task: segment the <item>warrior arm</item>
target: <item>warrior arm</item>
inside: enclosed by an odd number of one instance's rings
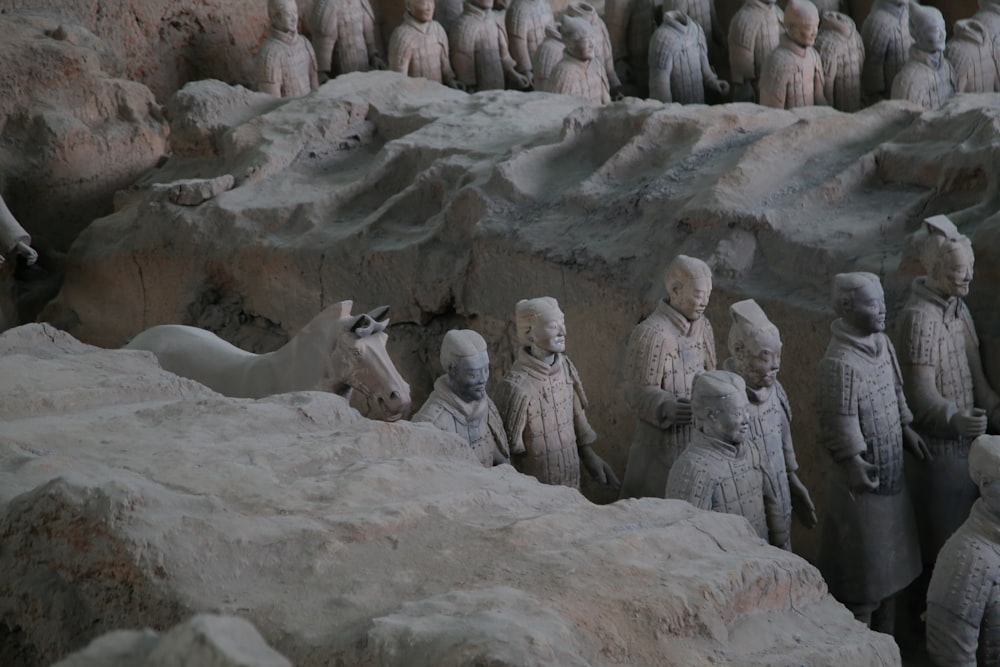
[[[940,604],[928,601],[927,610],[926,639],[927,651],[934,663],[942,667],[976,667],[980,628],[978,624],[974,625]]]
[[[524,74],[530,75],[532,71],[532,64],[526,35],[523,30],[511,30],[512,24],[518,23],[518,16],[509,10],[506,18],[507,20],[507,37],[509,40],[508,51],[510,55],[515,62],[517,70]]]
[[[632,4],[631,0],[608,0],[605,6],[605,22],[607,26],[612,50],[613,61],[627,60],[629,53],[627,38],[627,30]]]
[[[332,69],[332,61],[333,51],[339,37],[338,30],[338,20],[336,6],[333,2],[321,0],[315,5],[313,25],[317,27],[313,36],[313,43],[317,59],[318,71],[330,73]]]
[[[362,0],[362,5],[364,17],[363,23],[364,37],[367,48],[369,63],[374,67],[378,67],[380,64],[384,66],[385,61],[383,56],[382,37],[378,26],[375,21],[374,13],[368,0]]]
[[[494,445],[493,452],[493,465],[498,465],[510,462],[510,450],[502,419],[496,406],[491,399],[487,398],[488,404],[487,425],[492,437]]]
[[[699,465],[693,458],[682,455],[674,464],[669,473],[664,498],[685,500],[697,508],[705,510],[715,510],[713,500],[715,488],[714,481],[703,465]]]
[[[663,64],[653,62],[654,54],[651,50],[650,55],[649,84],[649,97],[665,103],[669,103],[673,102],[670,81],[672,69],[672,59],[667,58]]]
[[[868,447],[861,429],[857,408],[857,394],[855,372],[851,366],[836,359],[825,358],[820,361],[817,380],[817,399],[820,434],[820,439],[835,461],[839,463],[844,462],[866,452]]]
[[[817,52],[813,51],[813,55],[815,59],[814,82],[814,104],[818,106],[829,106],[832,102],[832,96],[828,98],[825,94],[825,78],[822,66],[822,62]]]
[[[474,56],[475,46],[470,40],[462,38],[465,31],[459,31],[460,24],[453,28],[449,41],[451,60],[456,80],[468,87],[470,91],[474,91],[477,84]]]
[[[790,535],[785,518],[785,510],[775,489],[772,482],[766,479],[765,475],[763,481],[763,498],[766,524],[770,543],[783,549],[790,550]]]
[[[529,397],[516,385],[506,379],[500,382],[497,389],[495,403],[503,424],[511,455],[523,454],[527,451],[523,440],[523,436],[527,421],[527,412]]]

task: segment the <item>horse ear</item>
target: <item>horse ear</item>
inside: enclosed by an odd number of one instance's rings
[[[371,317],[366,314],[361,314],[356,316],[348,327],[348,331],[362,334],[364,329],[370,327],[373,323]]]
[[[376,322],[381,322],[387,319],[390,308],[390,306],[387,305],[376,308],[367,314]]]

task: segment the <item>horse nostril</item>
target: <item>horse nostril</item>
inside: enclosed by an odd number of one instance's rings
[[[396,391],[392,391],[389,396],[389,397],[392,401],[396,401],[399,400],[399,393]]]

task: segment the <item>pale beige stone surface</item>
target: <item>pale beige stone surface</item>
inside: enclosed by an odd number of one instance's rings
[[[5,542],[0,555],[1,664],[47,665],[113,628],[170,627],[197,611],[238,615],[252,622],[271,646],[300,667],[331,664],[658,665],[899,665],[897,649],[887,637],[867,632],[828,596],[817,571],[801,559],[763,544],[743,518],[698,511],[683,502],[646,499],[595,507],[573,489],[544,486],[506,466],[483,469],[457,438],[422,426],[365,421],[334,395],[297,393],[255,401],[228,399],[157,369],[147,354],[95,349],[45,325],[26,325],[0,335],[0,526]]]

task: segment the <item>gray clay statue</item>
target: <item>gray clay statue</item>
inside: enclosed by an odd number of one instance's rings
[[[625,94],[643,98],[648,97],[648,51],[651,38],[655,28],[655,5],[653,0],[607,0],[605,7],[605,19],[610,37],[616,72],[621,83]]]
[[[355,388],[378,407],[382,417],[390,421],[403,417],[410,410],[410,389],[394,366],[386,350],[388,315],[388,305],[366,314],[351,316],[352,301],[342,301],[327,307],[307,324],[283,347],[273,352],[259,355],[239,349],[207,330],[183,325],[158,325],[139,333],[126,345],[126,349],[139,349],[153,352],[165,370],[197,381],[226,396],[245,398],[260,398],[274,394],[298,391],[327,391],[349,398]],[[317,358],[317,351],[325,352],[327,356]]]
[[[619,482],[610,466],[594,452],[592,446],[597,437],[586,416],[587,399],[577,370],[565,353],[565,320],[556,300],[549,296],[518,301],[516,308],[516,323],[520,348],[513,366],[497,388],[496,403],[504,422],[514,466],[523,473],[533,476],[543,483],[556,484],[579,488],[581,463],[597,481],[614,489],[618,488]]]
[[[454,87],[460,86],[456,80],[450,62],[448,38],[442,26],[433,20],[434,0],[406,0],[406,10],[401,24],[393,31],[388,50],[389,68],[412,77],[420,77]]]
[[[595,65],[602,65],[608,80],[611,95],[613,99],[620,97],[621,83],[614,66],[614,60],[612,52],[610,37],[607,27],[593,6],[580,0],[575,0],[567,6],[565,14],[569,16],[582,18],[588,21],[592,29],[595,47],[597,52],[593,61]]]
[[[547,92],[571,95],[584,98],[596,104],[607,104],[611,102],[610,87],[603,64],[595,58],[599,57],[596,35],[589,22],[585,19],[568,15],[563,15],[560,31],[565,45],[562,59],[553,69],[547,79],[546,86]]]
[[[956,80],[954,71],[944,55],[946,43],[946,29],[942,13],[936,8],[913,4],[910,9],[909,28],[913,40],[908,59],[892,82],[891,99],[906,99],[927,109],[937,109],[955,94]]]
[[[382,38],[369,0],[317,0],[312,15],[313,42],[318,60],[319,70],[331,78],[350,72],[363,72],[375,69],[386,69],[387,65],[382,46]]]
[[[789,0],[784,15],[785,31],[780,37],[778,46],[766,57],[760,76],[759,90],[760,104],[774,108],[785,109],[816,105],[825,106],[827,101],[824,95],[824,78],[823,65],[817,52],[813,47],[818,32],[819,16],[816,7],[807,0]]]
[[[869,14],[862,24],[861,34],[865,50],[865,59],[862,72],[862,90],[863,104],[868,105],[890,97],[892,82],[907,60],[912,42],[909,29],[909,0],[875,0]]]
[[[975,20],[981,23],[985,28],[991,39],[994,56],[1000,68],[1000,0],[979,0],[979,10],[971,17]]]
[[[463,0],[436,0],[434,14],[433,18],[445,29],[446,33],[450,35],[452,29],[463,12]]]
[[[773,0],[747,0],[734,16],[729,27],[728,40],[730,67],[730,77],[733,87],[734,101],[759,101],[759,82],[763,66],[769,54],[778,46],[782,30],[783,14]]]
[[[667,498],[684,500],[701,509],[744,516],[761,539],[768,539],[770,516],[775,504],[759,468],[755,467],[746,443],[749,436],[748,403],[745,384],[739,376],[730,372],[717,370],[702,373],[695,377],[692,390],[691,403],[695,428],[689,445],[680,455],[670,471],[665,492]]]
[[[295,0],[268,0],[268,12],[270,23],[268,36],[257,55],[257,69],[258,89],[262,92],[281,97],[296,97],[305,95],[319,87],[316,58],[312,45],[297,31],[298,21],[298,9]]]
[[[531,81],[523,74],[516,71],[516,63],[510,55],[506,34],[498,25],[492,10],[494,0],[466,0],[463,13],[457,20],[449,36],[452,64],[458,81],[470,92],[504,89],[508,78],[518,88],[527,90]]]
[[[714,0],[663,0],[661,5],[664,16],[669,11],[678,11],[686,15],[697,25],[701,28],[705,38],[706,45],[712,41],[716,31],[715,5]]]
[[[691,389],[694,378],[699,372],[716,369],[715,344],[712,327],[703,314],[708,304],[712,287],[711,270],[703,261],[680,254],[672,262],[665,275],[666,298],[659,303],[655,311],[632,330],[626,349],[624,378],[626,403],[637,419],[620,497],[664,497],[667,479],[671,466],[690,441],[692,432]]]
[[[913,472],[914,506],[917,517],[924,563],[933,563],[942,545],[967,517],[978,492],[967,475],[969,448],[973,439],[985,433],[988,425],[1000,426],[1000,398],[987,381],[979,353],[979,342],[971,315],[962,298],[967,295],[973,275],[974,257],[971,242],[944,216],[935,216],[925,221],[928,231],[920,257],[927,274],[915,280],[899,319],[899,355],[906,396],[914,417],[913,427],[925,440],[934,458],[917,464]]]
[[[506,29],[510,53],[516,64],[517,70],[528,79],[529,85],[532,81],[532,56],[544,39],[546,26],[556,22],[548,0],[511,0],[505,19]]]
[[[954,22],[954,36],[947,42],[945,56],[954,69],[956,77],[956,92],[982,93],[987,92],[1000,92],[1000,64],[994,57],[993,45],[990,34],[983,22],[973,19],[965,19]]]
[[[968,473],[981,496],[973,506],[969,517],[945,543],[931,578],[927,597],[926,642],[928,655],[938,667],[1000,667],[1000,436],[983,435],[973,441],[969,452]]]
[[[729,88],[728,83],[720,80],[712,69],[709,62],[706,38],[701,28],[687,15],[678,10],[664,12],[662,22],[653,35],[649,49],[649,98],[665,102],[675,102],[683,104],[700,104],[705,102],[705,89],[711,89],[724,99],[728,94]]]
[[[863,42],[854,21],[844,13],[829,11],[822,13],[819,32],[816,38],[815,48],[823,65],[824,81],[824,96],[829,104],[840,111],[853,112],[862,109],[861,77],[865,54]]]
[[[563,42],[558,24],[552,24],[546,27],[545,38],[533,56],[533,85],[536,90],[547,91],[549,86],[547,82],[551,72],[562,59],[565,46]]]
[[[0,197],[0,265],[3,265],[8,256],[17,255],[24,257],[27,266],[35,263],[38,257],[37,253],[31,246],[31,238],[27,231],[21,226],[9,209],[2,197]]]
[[[831,339],[817,371],[818,439],[834,460],[827,476],[825,500],[826,512],[822,527],[818,563],[832,595],[850,609],[857,619],[882,632],[892,633],[896,593],[912,582],[921,572],[921,559],[913,510],[903,475],[904,447],[920,459],[930,458],[925,444],[909,425],[913,419],[905,399],[895,351],[884,331],[886,310],[883,290],[877,276],[870,273],[845,273],[834,277],[833,302],[838,319],[831,325]]]
[[[744,300],[730,306],[732,322],[728,342],[731,357],[724,362],[724,369],[738,374],[746,384],[749,426],[748,450],[754,466],[761,471],[767,495],[774,501],[774,511],[769,514],[769,541],[780,548],[791,549],[791,518],[794,507],[803,525],[812,529],[817,523],[815,507],[808,491],[797,475],[798,465],[791,436],[791,409],[789,399],[777,377],[780,368],[782,344],[778,330],[754,300]]]
[[[424,404],[411,420],[416,423],[429,422],[439,429],[456,434],[465,439],[481,464],[486,467],[509,462],[509,449],[501,417],[494,403],[486,394],[486,384],[489,378],[489,359],[486,342],[477,332],[470,330],[451,330],[444,337],[441,348],[440,361],[445,374],[437,379],[433,390]]]

